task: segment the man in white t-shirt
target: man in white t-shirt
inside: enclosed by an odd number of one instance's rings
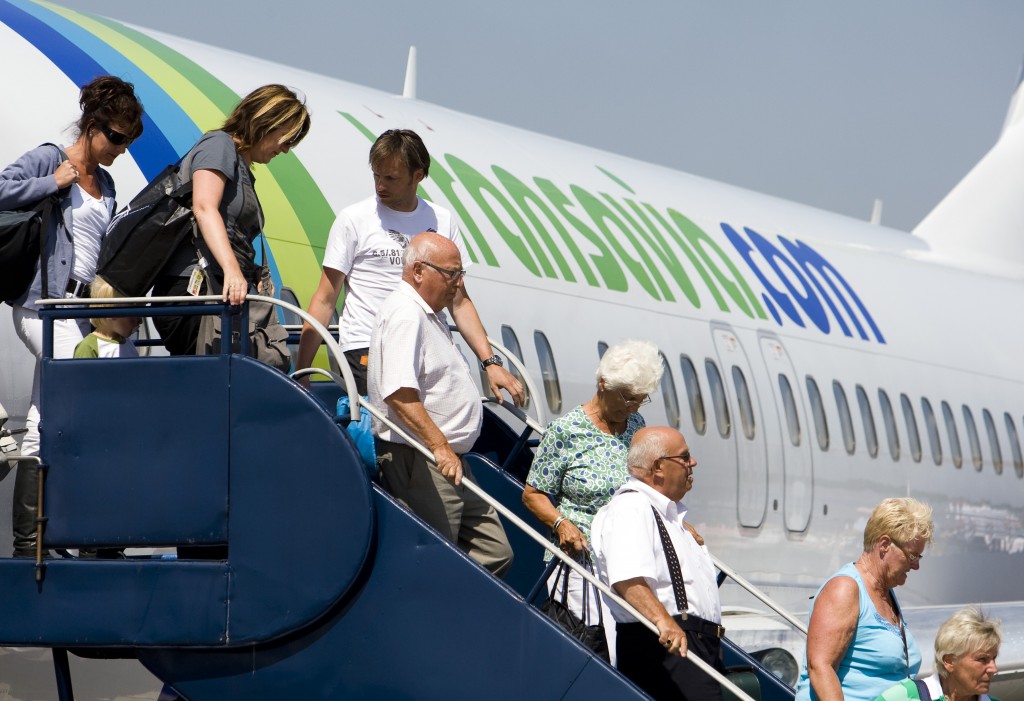
[[[420,137],[411,130],[392,129],[381,134],[371,148],[369,159],[375,183],[375,196],[345,208],[336,219],[326,245],[321,280],[311,299],[308,312],[326,326],[344,289],[345,297],[339,328],[339,341],[355,377],[359,392],[365,396],[369,340],[377,312],[402,278],[402,253],[414,237],[425,232],[435,233],[454,242],[467,268],[469,260],[459,229],[450,211],[418,197],[417,186],[429,174],[430,156]],[[518,406],[524,403],[523,386],[502,365],[501,360],[493,354],[475,306],[462,284],[451,307],[455,325],[486,370],[491,390],[500,399],[500,389],[505,389]],[[308,324],[303,325],[295,368],[309,367],[320,344],[319,334]]]
[[[611,599],[608,604],[616,624],[616,664],[620,671],[656,700],[688,701],[721,699],[720,685],[685,657],[695,655],[721,672],[721,607],[714,563],[700,535],[685,521],[688,510],[681,500],[693,486],[693,470],[697,463],[679,431],[668,427],[647,427],[635,433],[627,458],[630,477],[594,518],[591,535],[598,575],[659,629],[657,636]]]
[[[370,402],[383,409],[385,416],[430,450],[434,458],[430,462],[385,423],[374,420],[382,486],[484,567],[501,577],[512,563],[512,551],[495,509],[461,484],[463,476],[473,479],[469,466],[461,457],[472,447],[481,430],[483,411],[473,376],[439,312],[453,305],[465,274],[459,250],[450,239],[430,232],[417,236],[405,250],[402,280],[380,307],[370,339],[368,377]]]

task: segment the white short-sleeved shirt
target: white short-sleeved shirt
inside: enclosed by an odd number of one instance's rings
[[[666,558],[651,505],[657,508],[664,521],[681,566],[687,601],[687,613],[715,623],[721,623],[721,607],[714,564],[706,546],[699,545],[683,524],[688,508],[681,502],[674,502],[644,483],[631,477],[616,493],[609,503],[599,510],[592,524],[592,544],[595,554],[595,563],[599,576],[611,585],[637,577],[644,577],[654,594],[672,616],[681,613],[677,608]],[[607,601],[616,622],[635,622],[634,617],[612,601]],[[622,493],[631,489],[635,493]]]
[[[479,436],[482,423],[481,397],[465,359],[453,340],[446,323],[434,313],[413,287],[400,279],[397,289],[384,301],[376,320],[369,344],[368,387],[370,402],[383,410],[389,419],[404,426],[398,417],[383,400],[402,388],[415,389],[429,416],[441,431],[454,451],[459,454],[467,452]],[[406,442],[375,419],[374,432],[382,439],[399,443]]]
[[[333,224],[326,244],[323,266],[345,273],[345,299],[339,326],[339,342],[343,351],[368,347],[375,316],[386,298],[395,290],[402,276],[402,255],[412,237],[423,232],[433,232],[451,239],[460,252],[463,268],[468,269],[471,263],[460,232],[450,211],[417,197],[417,208],[412,212],[399,212],[386,207],[374,196],[344,209]]]

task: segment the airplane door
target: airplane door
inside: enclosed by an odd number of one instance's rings
[[[801,532],[808,528],[813,502],[813,468],[809,431],[805,430],[808,425],[800,391],[800,386],[789,355],[779,339],[774,334],[760,333],[761,352],[765,361],[779,419],[783,462],[783,509],[785,525],[788,531]]]
[[[717,323],[712,325],[712,333],[720,367],[720,384],[724,384],[726,401],[735,420],[732,439],[736,448],[737,490],[737,511],[740,524],[746,527],[759,527],[763,522],[766,514],[768,493],[768,477],[765,439],[756,392],[748,358],[739,340],[730,327],[724,324]],[[710,376],[713,371],[709,366],[709,381],[714,382],[714,378]]]

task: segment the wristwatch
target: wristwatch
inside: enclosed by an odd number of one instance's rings
[[[497,355],[493,355],[486,359],[481,362],[481,366],[485,369],[492,365],[504,366],[502,361]]]

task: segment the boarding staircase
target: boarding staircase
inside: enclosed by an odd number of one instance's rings
[[[311,393],[286,376],[242,354],[107,361],[52,359],[52,318],[133,315],[147,300],[122,300],[122,306],[102,309],[46,308],[42,384],[41,543],[47,548],[164,548],[174,546],[228,546],[227,560],[148,556],[123,559],[0,559],[0,645],[52,647],[60,699],[73,699],[67,654],[135,658],[182,696],[193,701],[211,699],[643,699],[647,697],[619,673],[568,636],[536,608],[545,539],[519,501],[536,423],[521,413],[502,418],[505,408],[486,411],[485,432],[470,459],[479,486],[495,499],[517,557],[504,582],[493,577],[383,491],[369,476],[332,407],[342,391],[338,384],[317,382]],[[739,698],[790,701],[794,693],[747,654],[726,641],[726,663],[746,670],[732,679],[757,682],[732,690]],[[222,305],[198,297],[191,306],[147,307],[146,315],[232,313]],[[350,374],[327,330],[314,323],[325,337],[344,376]],[[303,317],[303,311],[272,299]]]

